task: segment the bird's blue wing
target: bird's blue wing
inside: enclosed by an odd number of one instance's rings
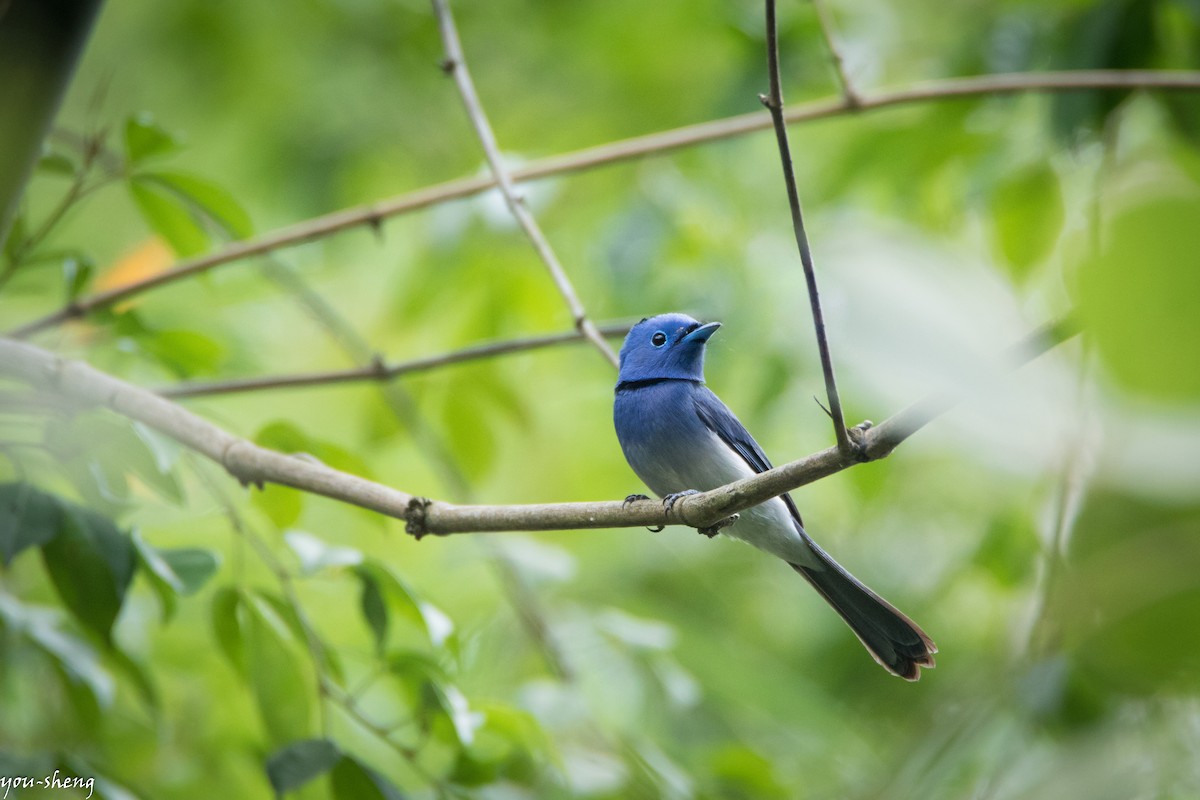
[[[727,406],[707,387],[700,387],[699,391],[693,393],[695,412],[704,425],[733,450],[758,474],[771,469],[772,465],[763,450],[744,426]],[[800,515],[791,496],[785,493],[781,497],[796,520],[802,524]]]

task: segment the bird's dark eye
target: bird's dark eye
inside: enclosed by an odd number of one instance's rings
[[[652,344],[656,347],[661,347],[666,344],[667,338],[666,334],[660,331],[655,333],[654,333],[651,339]]]

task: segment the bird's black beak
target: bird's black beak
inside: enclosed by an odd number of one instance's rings
[[[682,342],[706,343],[707,341],[721,326],[721,322],[710,322],[695,329],[683,337]]]

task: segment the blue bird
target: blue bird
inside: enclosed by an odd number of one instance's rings
[[[617,436],[627,461],[643,482],[670,506],[682,495],[709,490],[772,468],[767,456],[731,410],[704,384],[703,365],[707,341],[720,326],[718,322],[702,324],[684,314],[672,313],[644,319],[631,329],[620,352],[619,380],[615,390],[614,419]],[[785,494],[742,512],[736,521],[721,531],[784,560],[810,583],[841,616],[877,662],[889,672],[910,681],[918,680],[921,667],[934,667],[935,644],[914,622],[851,575],[809,538],[793,499]]]

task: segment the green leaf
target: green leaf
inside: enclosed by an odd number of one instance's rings
[[[363,459],[336,445],[312,437],[291,422],[280,420],[268,424],[259,430],[254,439],[258,445],[284,453],[301,453],[306,454],[331,467],[367,478],[373,477],[371,471]],[[269,483],[264,489],[253,496],[254,504],[264,511],[276,526],[282,529],[290,527],[299,519],[303,509],[303,492]],[[371,512],[364,512],[370,514],[373,519],[379,516]]]
[[[349,756],[343,756],[334,767],[331,776],[331,785],[333,797],[337,800],[404,800],[405,795],[382,775]]]
[[[199,548],[174,548],[158,550],[159,555],[171,569],[182,586],[179,593],[185,596],[196,593],[219,569],[221,561],[219,553]]]
[[[285,453],[309,452],[312,446],[311,441],[307,434],[291,422],[281,420],[270,423],[261,428],[255,436],[255,442],[261,446]]]
[[[464,746],[469,745],[473,742],[475,729],[483,722],[479,715],[471,711],[466,697],[456,686],[431,678],[428,683],[429,692],[427,696],[431,701],[431,707],[443,714],[450,724],[455,743]]]
[[[261,490],[255,492],[251,495],[253,504],[265,513],[274,525],[281,530],[291,526],[299,519],[303,509],[304,495],[297,490],[271,483],[266,483]]]
[[[211,336],[190,330],[175,329],[149,332],[137,340],[140,347],[181,378],[187,378],[218,373],[225,360],[225,348]]]
[[[433,605],[421,600],[403,580],[385,564],[371,559],[358,566],[355,571],[362,584],[360,604],[364,618],[374,635],[377,651],[381,653],[393,647],[411,643],[412,633],[418,633],[424,641],[435,648],[440,648],[450,642],[454,630],[453,621]],[[404,630],[393,626],[394,619],[408,622],[406,637]]]
[[[260,600],[269,604],[275,612],[278,618],[286,624],[295,642],[307,645],[309,635],[316,635],[315,631],[306,630],[306,623],[300,618],[299,610],[280,595],[260,590],[254,594]],[[323,646],[318,648],[318,654],[321,659],[321,665],[325,673],[337,681],[344,682],[345,677],[340,656],[337,649]]]
[[[277,795],[281,795],[289,791],[300,787],[333,768],[343,756],[335,744],[327,739],[307,739],[292,743],[276,751],[266,761],[266,771],[271,785]]]
[[[255,442],[262,446],[285,453],[306,453],[330,467],[368,478],[372,476],[371,470],[363,459],[339,446],[313,437],[291,422],[282,420],[270,423],[262,428],[255,436]]]
[[[285,742],[305,737],[309,732],[311,721],[311,699],[313,695],[313,683],[301,666],[305,660],[287,624],[269,603],[253,595],[243,597],[242,638],[244,643],[249,682],[256,699],[260,714],[271,740],[275,742]]]
[[[1200,272],[1190,256],[1200,252],[1200,190],[1184,196],[1177,194],[1150,198],[1120,214],[1102,234],[1103,252],[1084,261],[1078,272],[1078,308],[1081,319],[1109,373],[1130,392],[1166,403],[1193,404],[1200,402],[1200,369],[1195,368],[1195,343],[1200,341],[1200,315],[1196,309],[1196,298],[1200,297]]]
[[[132,537],[138,556],[138,563],[159,598],[162,608],[164,624],[174,617],[177,605],[176,598],[182,589],[182,583],[171,568],[161,557],[157,550],[144,541],[139,532],[134,531]]]
[[[133,685],[146,707],[152,711],[157,711],[160,707],[160,698],[154,679],[149,669],[140,664],[122,650],[114,647],[107,654],[109,660]]]
[[[400,690],[412,717],[422,735],[422,759],[428,768],[432,762],[442,762],[437,769],[449,769],[465,747],[473,742],[476,729],[482,724],[482,716],[471,710],[465,697],[458,688],[451,683],[444,670],[432,656],[418,652],[407,651],[394,654],[387,660],[388,674]]]
[[[148,158],[169,153],[178,150],[180,145],[177,137],[160,126],[151,114],[144,112],[126,119],[124,134],[125,153],[127,160],[132,164],[137,164]]]
[[[184,173],[157,171],[152,173],[143,173],[139,176],[144,180],[156,182],[175,194],[183,201],[212,220],[230,236],[235,239],[245,238],[253,234],[253,226],[247,212],[229,192],[208,180]]]
[[[284,533],[285,541],[296,554],[300,562],[302,574],[310,575],[325,569],[357,565],[363,561],[362,552],[352,548],[334,546],[311,534],[294,530]]]
[[[387,606],[379,581],[368,572],[359,569],[357,573],[361,581],[360,606],[364,618],[373,635],[377,654],[382,654],[385,647],[389,620]]]
[[[176,596],[194,594],[219,568],[219,557],[213,552],[196,548],[188,548],[160,550],[149,544],[135,531],[132,537],[139,556],[139,562],[157,594],[163,607],[164,622],[169,622],[173,617],[176,606]]]
[[[64,505],[63,524],[58,535],[42,547],[43,559],[52,582],[65,605],[82,624],[97,633],[106,644],[111,644],[111,629],[120,610],[136,564],[136,553],[130,537],[118,529],[112,521],[87,509]]]
[[[86,688],[100,708],[110,706],[115,695],[115,684],[111,675],[101,666],[97,653],[87,642],[61,629],[62,616],[57,609],[27,605],[4,593],[0,593],[0,620],[10,632],[24,637],[58,664],[68,679]]]
[[[245,648],[241,632],[241,617],[242,595],[238,590],[231,587],[224,587],[217,590],[212,599],[211,616],[213,631],[219,647],[235,669],[244,677],[248,674]]]
[[[23,247],[28,234],[25,209],[23,204],[13,219],[7,236],[4,242],[3,252],[6,258],[11,261],[17,253]]]
[[[175,194],[164,189],[156,183],[133,176],[128,183],[129,190],[144,220],[151,229],[165,239],[179,257],[187,257],[206,251],[210,244],[209,237],[188,208]]]
[[[69,177],[74,177],[77,173],[77,168],[74,162],[67,156],[61,153],[50,151],[43,154],[38,161],[37,170],[42,173]]]
[[[44,492],[25,482],[0,483],[0,562],[7,567],[18,553],[31,546],[42,546],[57,535],[62,524],[62,514],[58,498]]]
[[[290,528],[299,518],[303,510],[304,494],[291,488],[269,483],[252,495],[252,503],[265,513],[278,529]],[[290,422],[284,421],[277,421],[268,424],[259,430],[253,439],[258,445],[284,453],[308,452],[310,443],[306,434]]]
[[[95,269],[94,261],[84,253],[77,253],[67,256],[62,263],[62,267],[66,299],[68,303],[78,298],[90,281]]]
[[[1032,267],[1045,258],[1058,239],[1064,221],[1064,205],[1059,182],[1054,170],[1044,163],[1039,163],[1011,175],[998,185],[992,198],[993,241],[1017,280],[1025,279]]]
[[[195,331],[179,329],[158,330],[145,324],[135,312],[121,313],[116,319],[116,331],[131,344],[154,358],[181,377],[189,377],[199,374],[212,374],[218,372],[225,359],[225,348],[210,336]]]
[[[467,786],[480,786],[491,783],[501,776],[507,781],[529,786],[538,779],[538,761],[554,751],[553,744],[534,716],[528,712],[497,703],[481,706],[480,713],[483,722],[476,728],[473,742],[462,750],[449,778],[455,783]]]

